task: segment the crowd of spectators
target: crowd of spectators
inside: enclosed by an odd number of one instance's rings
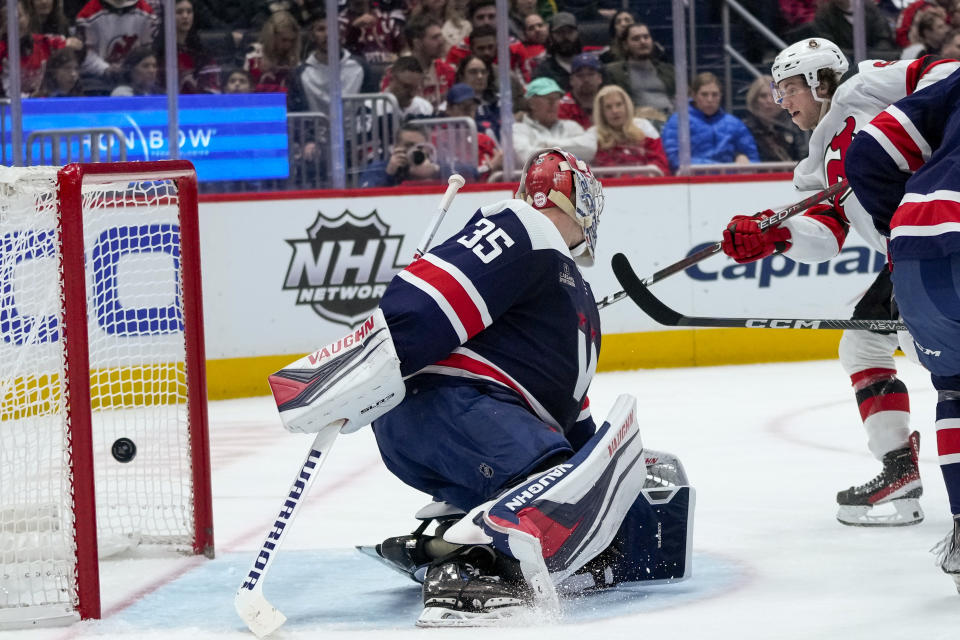
[[[341,58],[336,65],[327,59],[327,18],[322,0],[169,0],[175,3],[178,90],[182,93],[284,92],[291,112],[325,112],[330,108],[330,70],[338,69],[342,93],[385,93],[395,97],[401,121],[415,125],[400,131],[386,162],[368,168],[364,182],[379,185],[434,178],[429,168],[444,166],[429,127],[415,126],[418,119],[446,116],[471,119],[476,123],[478,157],[469,161],[468,177],[482,180],[502,169],[499,65],[508,64],[513,98],[513,148],[519,164],[534,147],[560,145],[601,167],[652,166],[666,175],[678,167],[676,73],[656,32],[616,0],[509,0],[507,61],[498,60],[495,0],[340,0],[338,17]],[[21,90],[24,97],[134,96],[166,92],[161,0],[18,0]],[[704,72],[690,79],[689,113],[693,163],[796,162],[805,152],[805,141],[769,94],[770,77],[761,77],[737,97],[744,109],[729,114],[721,107],[724,88],[714,74]],[[960,56],[960,0],[865,0],[864,9],[868,56],[889,59],[929,55]],[[811,36],[828,37],[844,49],[853,49],[852,0],[781,0],[777,3],[763,3],[744,1],[748,8],[763,5],[765,19],[774,11],[778,34],[788,42]],[[4,13],[0,46],[0,78],[4,92],[11,90]],[[424,162],[409,166],[410,145],[427,151]]]

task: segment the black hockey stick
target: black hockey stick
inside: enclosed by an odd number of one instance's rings
[[[667,306],[650,292],[633,270],[625,255],[619,253],[614,256],[611,263],[615,276],[629,297],[648,315],[659,323],[668,326],[769,328],[782,329],[829,329],[891,331],[907,330],[902,322],[886,319],[843,320],[839,319],[806,319],[736,318],[696,317],[683,315]]]
[[[758,225],[761,231],[778,224],[820,202],[845,191],[848,186],[846,179],[777,212],[773,215],[760,221]],[[643,285],[648,287],[657,282],[669,276],[684,270],[693,265],[721,251],[722,245],[719,241],[672,264],[665,267],[642,281]],[[596,303],[599,309],[603,308],[621,300],[628,295],[628,291],[620,291],[603,298]]]

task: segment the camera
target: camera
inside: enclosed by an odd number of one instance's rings
[[[426,143],[422,143],[414,146],[407,151],[407,157],[411,166],[418,166],[423,164],[433,158],[434,149],[432,145]]]

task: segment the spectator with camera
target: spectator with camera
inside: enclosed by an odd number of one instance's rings
[[[635,23],[627,26],[621,35],[619,47],[625,58],[605,66],[608,81],[622,87],[629,94],[636,108],[650,108],[651,114],[657,113],[662,117],[661,122],[674,111],[674,96],[676,88],[674,66],[659,59],[657,43],[653,39],[648,26],[642,23]]]
[[[593,122],[592,116],[594,107],[594,101],[603,83],[602,66],[597,57],[590,53],[581,53],[572,61],[570,80],[571,88],[569,92],[564,95],[559,104],[559,118],[573,120],[586,129],[592,126]]]
[[[437,159],[435,147],[428,142],[427,136],[423,129],[414,123],[406,123],[398,130],[396,140],[389,159],[373,163],[366,167],[360,179],[360,187],[387,187],[403,184],[437,182],[453,172],[461,173],[468,181],[476,178],[475,168],[453,162],[442,162]]]
[[[569,78],[574,57],[581,53],[583,49],[575,17],[570,13],[562,11],[553,15],[549,21],[550,27],[546,47],[546,57],[537,66],[533,74],[534,78],[546,77],[554,80],[564,92],[571,90]]]
[[[581,126],[574,121],[559,119],[559,105],[563,92],[560,87],[553,79],[546,77],[535,78],[528,86],[525,95],[527,103],[527,111],[513,126],[513,143],[517,161],[521,163],[525,162],[532,152],[539,148],[560,147],[587,162],[592,160],[596,151],[595,138],[587,134]]]

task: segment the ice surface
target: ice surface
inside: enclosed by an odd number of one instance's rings
[[[641,430],[646,445],[679,454],[698,493],[694,539],[694,577],[681,584],[633,587],[565,603],[563,620],[533,628],[421,630],[412,626],[419,609],[419,587],[352,549],[412,530],[414,513],[427,499],[402,485],[382,467],[369,429],[340,438],[265,583],[267,596],[290,618],[275,639],[491,638],[517,640],[533,638],[778,639],[960,638],[960,597],[927,552],[950,527],[949,512],[936,458],[933,392],[925,372],[899,359],[910,392],[914,426],[922,433],[921,455],[926,521],[916,526],[881,530],[845,527],[835,521],[835,491],[869,480],[880,468],[869,453],[849,382],[836,361],[688,369],[654,370],[598,375],[590,394],[595,417],[602,417],[619,393],[634,393],[639,399]],[[233,611],[233,597],[304,456],[312,437],[287,434],[281,427],[269,398],[259,398],[211,404],[216,560],[136,552],[101,563],[105,618],[64,628],[2,633],[4,640],[37,640],[77,638],[226,639],[253,638]]]

